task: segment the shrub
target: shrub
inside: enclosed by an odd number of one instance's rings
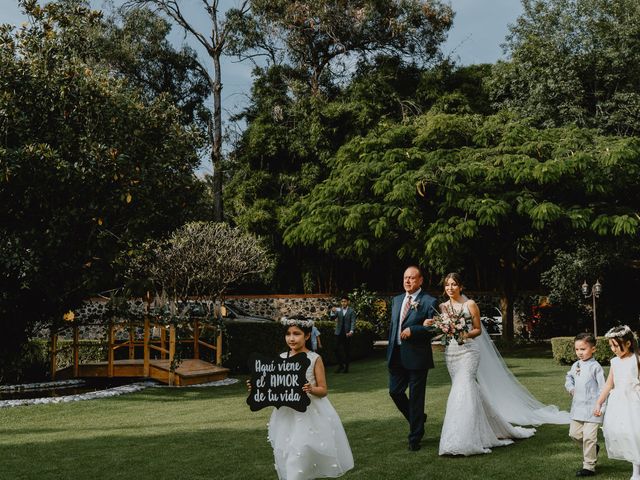
[[[248,360],[253,353],[257,353],[272,357],[276,356],[287,349],[284,340],[284,327],[278,322],[237,322],[229,321],[225,323],[228,337],[224,342],[224,353],[228,355],[222,364],[235,372],[248,372]],[[366,357],[371,354],[375,337],[374,328],[371,323],[363,321],[357,321],[351,344],[351,356],[353,360]],[[316,326],[321,332],[320,338],[323,348],[318,352],[326,365],[336,364],[335,349],[335,322],[329,321],[316,321]]]
[[[571,364],[577,360],[574,348],[574,337],[553,337],[551,341],[553,358],[557,363],[565,365]],[[601,365],[608,365],[610,359],[613,355],[609,347],[608,339],[602,337],[597,338],[596,350],[594,357]]]
[[[360,287],[356,288],[348,295],[351,306],[354,310],[359,320],[363,320],[372,324],[376,337],[380,339],[385,339],[388,337],[389,317],[388,313],[389,309],[389,303],[387,299],[381,298],[375,293],[368,290],[366,284],[362,284]]]
[[[541,341],[556,337],[572,336],[575,332],[584,330],[588,328],[590,324],[583,324],[575,310],[569,307],[565,304],[552,304],[548,302],[548,297],[535,294],[533,295],[523,295],[518,298],[515,303],[515,308],[520,319],[524,327],[520,335],[526,340],[535,341]]]
[[[233,371],[248,372],[247,362],[252,353],[257,353],[272,357],[285,350],[284,333],[282,325],[278,322],[242,322],[224,321],[227,334],[223,339],[223,353],[226,357],[222,364]]]
[[[376,338],[375,327],[371,322],[361,320],[357,320],[353,337],[351,338],[350,353],[351,360],[355,360],[369,356],[373,350],[373,343]],[[335,352],[336,345],[335,326],[335,321],[317,321],[316,326],[321,332],[321,341],[323,348],[318,352],[322,355],[325,365],[332,365],[337,363]]]
[[[79,363],[93,363],[107,360],[108,356],[108,347],[106,343],[100,340],[79,340]],[[58,350],[56,357],[58,369],[64,368],[73,364],[73,342],[70,340],[58,340],[57,344]],[[128,358],[128,352],[124,349],[116,350],[116,359],[124,358]],[[44,348],[47,353],[47,358],[50,360],[48,352],[48,342],[44,342],[45,344]]]
[[[2,375],[0,379],[0,384],[14,384],[44,381],[48,379],[49,367],[49,362],[47,346],[46,342],[31,341],[22,345],[20,349],[20,355],[13,357],[2,366]]]
[[[42,339],[33,339],[23,346],[21,355],[10,365],[5,365],[6,374],[1,383],[9,383],[13,384],[39,382],[50,380],[50,367],[51,363],[50,350],[50,341]],[[80,363],[85,363],[101,361],[107,361],[107,345],[97,340],[80,340],[79,357]],[[73,364],[73,356],[72,341],[59,339],[57,344],[58,352],[56,357],[58,370]],[[122,348],[121,356],[126,353]]]
[[[177,229],[165,240],[147,242],[138,256],[131,257],[128,275],[132,278],[140,277],[152,279],[157,289],[171,303],[185,302],[189,296],[219,300],[230,286],[258,277],[271,268],[272,263],[265,249],[257,238],[238,227],[232,227],[225,223],[203,222],[190,222]]]

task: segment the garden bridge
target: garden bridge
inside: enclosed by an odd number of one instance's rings
[[[230,369],[222,367],[222,334],[220,330],[208,324],[194,320],[186,327],[194,333],[191,338],[176,340],[176,325],[151,324],[149,318],[145,318],[144,323],[138,324],[133,321],[108,324],[107,361],[80,362],[80,349],[84,346],[79,338],[79,324],[70,327],[73,331],[73,340],[70,345],[59,347],[58,337],[60,332],[52,333],[50,346],[51,358],[51,380],[84,377],[132,377],[153,379],[169,385],[180,386],[192,385],[225,379]],[[187,344],[192,349],[192,358],[177,358],[176,353],[177,344]],[[67,349],[71,350],[72,364],[64,368],[58,368],[58,362],[62,353]],[[215,345],[202,340],[201,336],[206,329],[214,329]],[[200,358],[204,349],[211,355],[215,355],[215,364]],[[128,339],[123,341],[117,340],[115,335],[122,330],[128,331]],[[128,353],[124,359],[116,359],[116,350],[126,349]],[[142,341],[136,339],[136,329],[142,327],[144,332]],[[142,358],[135,357],[141,352]],[[156,352],[152,358],[152,351]]]

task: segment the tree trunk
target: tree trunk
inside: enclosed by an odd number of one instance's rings
[[[216,52],[213,57],[214,71],[214,81],[212,90],[213,98],[213,127],[211,132],[212,138],[212,148],[211,157],[213,172],[212,184],[214,201],[214,220],[217,222],[223,222],[223,212],[222,189],[223,185],[222,150],[222,129],[221,106],[221,94],[222,86],[221,77],[220,54]]]
[[[514,317],[513,313],[514,307],[514,301],[516,288],[515,283],[515,273],[512,266],[509,262],[506,262],[502,267],[502,290],[501,294],[500,305],[502,316],[502,337],[505,341],[509,342],[513,341],[515,332],[514,323]]]
[[[500,301],[500,307],[502,315],[502,337],[505,341],[510,342],[514,339],[514,326],[513,303],[513,296],[503,290],[502,295]]]

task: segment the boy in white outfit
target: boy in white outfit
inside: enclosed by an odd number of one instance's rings
[[[593,414],[596,402],[605,384],[603,367],[592,357],[596,350],[596,339],[591,333],[580,333],[575,338],[574,342],[576,354],[578,358],[566,375],[565,388],[572,395],[571,420],[569,436],[575,440],[582,443],[583,449],[583,467],[575,473],[577,477],[595,476],[595,469],[599,447],[597,443],[598,430],[602,423],[603,416],[597,417]]]

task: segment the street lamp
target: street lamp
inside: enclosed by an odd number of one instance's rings
[[[587,298],[592,297],[593,305],[593,327],[594,335],[597,339],[596,301],[596,299],[602,294],[602,286],[597,279],[596,282],[591,288],[585,280],[581,287],[582,294]]]

